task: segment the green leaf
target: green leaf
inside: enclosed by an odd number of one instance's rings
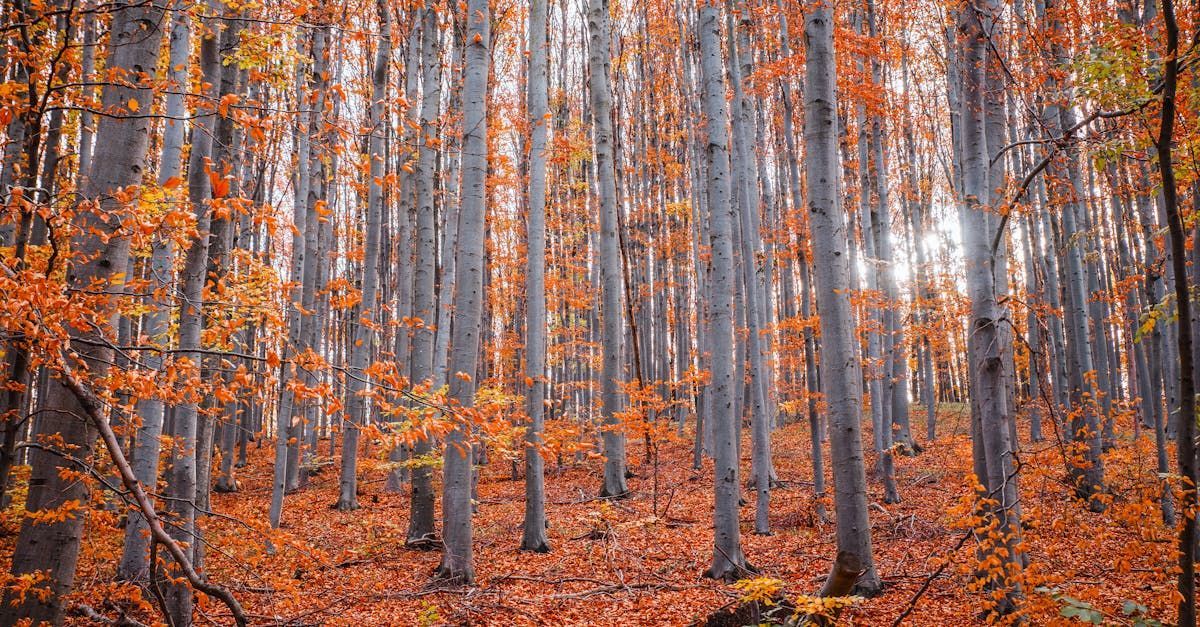
[[[1124,600],[1122,607],[1122,612],[1127,616],[1131,616],[1135,614],[1142,615],[1146,614],[1148,610],[1146,607],[1131,600]]]

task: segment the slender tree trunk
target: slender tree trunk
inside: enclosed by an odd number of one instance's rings
[[[1163,83],[1161,122],[1156,146],[1172,259],[1179,325],[1177,330],[1180,398],[1177,449],[1178,471],[1185,481],[1181,506],[1185,513],[1183,525],[1179,531],[1178,560],[1180,570],[1177,589],[1179,594],[1177,624],[1183,627],[1196,625],[1195,572],[1194,554],[1197,536],[1197,522],[1194,516],[1186,515],[1196,506],[1197,498],[1195,483],[1197,476],[1196,446],[1194,439],[1196,430],[1195,387],[1193,368],[1191,317],[1191,292],[1187,284],[1186,245],[1183,221],[1178,206],[1178,194],[1173,162],[1173,145],[1179,63],[1178,58],[1179,34],[1172,0],[1161,0],[1161,7],[1165,25],[1166,43]]]
[[[522,549],[537,552],[550,551],[546,533],[544,466],[541,450],[546,391],[546,295],[545,291],[546,253],[546,147],[548,126],[546,0],[532,0],[529,11],[528,40],[527,114],[530,124],[527,243],[526,296],[526,380],[528,391],[527,412],[529,416],[525,449],[525,484],[526,494]]]
[[[995,238],[992,214],[989,210],[988,153],[985,100],[987,62],[983,11],[972,5],[958,16],[963,54],[961,120],[962,156],[961,162],[963,203],[960,209],[967,282],[971,308],[969,359],[972,366],[970,390],[977,426],[974,430],[977,478],[996,505],[986,507],[997,520],[1000,538],[984,550],[998,559],[998,569],[985,573],[1007,589],[997,608],[1001,614],[1013,610],[1014,598],[1022,593],[1018,584],[1009,582],[1013,572],[1020,567],[1021,557],[1017,552],[1020,530],[1016,468],[1012,447],[1004,360],[999,322],[1002,313],[997,302],[997,270],[992,246]]]
[[[882,588],[872,553],[861,437],[861,366],[855,348],[855,332],[850,300],[850,257],[846,215],[840,201],[838,157],[838,133],[835,62],[833,41],[834,19],[831,1],[824,0],[805,14],[806,71],[804,136],[807,150],[806,171],[811,238],[814,254],[816,286],[821,335],[821,381],[829,411],[830,444],[833,468],[838,551],[854,555],[863,567],[856,587],[864,593],[873,594]]]
[[[210,245],[221,237],[221,231],[226,220],[215,217],[214,204],[223,201],[213,188],[211,172],[221,172],[220,163],[213,163],[219,137],[229,138],[221,132],[228,122],[212,111],[202,115],[195,128],[188,166],[188,189],[189,201],[196,216],[196,237],[186,252],[184,265],[180,275],[179,330],[180,356],[188,361],[198,380],[202,373],[201,335],[204,324],[204,288],[208,274]],[[176,520],[169,530],[174,541],[188,543],[194,553],[199,544],[196,540],[198,466],[206,450],[201,444],[201,399],[194,393],[175,409],[167,472],[167,510]],[[228,87],[220,57],[221,46],[226,40],[223,35],[214,34],[201,41],[201,59],[204,81],[216,88],[212,99],[218,102]],[[164,587],[167,609],[174,625],[190,625],[192,620],[193,592],[189,585],[182,581]],[[213,3],[209,10],[218,11]]]
[[[613,134],[610,44],[611,32],[608,0],[590,0],[587,12],[590,92],[593,117],[594,149],[600,218],[600,236],[599,259],[602,289],[602,359],[601,388],[603,421],[602,434],[605,459],[603,482],[600,495],[606,497],[622,497],[627,494],[625,440],[624,426],[619,415],[623,408],[619,385],[624,380],[621,358],[623,341],[621,300],[622,284],[621,256],[618,244],[615,169]]]
[[[440,31],[435,10],[430,6],[423,11],[421,30],[422,87],[421,128],[417,168],[417,211],[415,227],[416,251],[413,290],[413,325],[411,341],[410,376],[414,385],[428,385],[431,393],[435,384],[434,347],[434,329],[437,306],[435,287],[437,252],[435,202],[436,186],[435,170],[437,157],[436,142],[440,104]],[[426,438],[420,438],[414,443],[410,509],[411,513],[406,545],[416,548],[429,548],[436,546],[435,513],[432,458],[434,454],[433,442]]]
[[[711,1],[700,6],[699,29],[707,173],[706,190],[711,248],[711,291],[708,299],[709,333],[713,357],[711,365],[712,379],[707,396],[711,407],[714,459],[714,551],[712,565],[704,575],[717,579],[733,580],[741,577],[747,566],[741,546],[739,523],[739,474],[736,438],[741,417],[735,410],[735,367],[727,356],[734,354],[734,285],[732,179],[730,170],[729,127],[720,37],[720,11]]]
[[[309,133],[311,114],[305,107],[308,81],[306,63],[297,59],[295,77],[295,100],[298,113],[295,126],[296,144],[296,173],[292,183],[294,188],[290,278],[291,289],[288,295],[288,329],[283,348],[283,357],[292,359],[292,363],[283,367],[280,372],[280,389],[275,432],[275,452],[272,497],[268,516],[272,528],[279,528],[287,482],[289,459],[293,454],[294,447],[290,440],[295,437],[296,411],[298,404],[293,388],[301,376],[301,370],[293,359],[299,354],[302,338],[304,309],[303,302],[303,286],[306,270],[312,267],[307,258],[316,252],[308,250],[308,231],[318,228],[314,221],[310,223],[307,202],[309,179]],[[307,36],[299,36],[297,43],[297,55],[303,59],[307,44]]]
[[[1063,183],[1050,190],[1059,194],[1062,204],[1062,237],[1065,250],[1063,273],[1066,298],[1064,314],[1071,365],[1068,374],[1073,410],[1070,425],[1071,438],[1082,459],[1082,463],[1073,463],[1069,469],[1075,484],[1076,496],[1085,500],[1092,511],[1102,511],[1105,506],[1103,500],[1095,498],[1105,491],[1101,427],[1097,413],[1098,389],[1094,382],[1094,362],[1089,330],[1087,307],[1087,274],[1082,247],[1078,234],[1083,231],[1080,202],[1084,192],[1077,147],[1067,146],[1065,159],[1052,161],[1047,173]],[[1050,92],[1044,114],[1046,130],[1055,137],[1061,137],[1066,129],[1072,129],[1076,124],[1072,103],[1072,90],[1051,74],[1046,86]],[[1045,18],[1050,29],[1061,29],[1061,8],[1052,2],[1045,2]],[[1071,62],[1061,44],[1056,42],[1051,45],[1051,62],[1064,67]]]
[[[158,182],[161,186],[182,173],[182,151],[185,140],[184,125],[180,119],[187,113],[182,91],[187,82],[187,70],[190,53],[190,22],[185,12],[176,10],[173,14],[170,44],[168,78],[174,90],[166,99],[166,116],[177,119],[164,123]],[[152,294],[152,306],[144,318],[142,333],[153,344],[169,349],[170,304],[168,294],[174,270],[175,246],[172,238],[161,238],[154,243],[148,270]],[[137,411],[143,422],[137,431],[130,462],[135,475],[141,484],[154,491],[157,485],[165,403],[159,398],[149,398],[138,402]],[[149,575],[149,553],[150,543],[149,526],[138,509],[131,509],[126,526],[122,557],[117,569],[117,578],[129,581],[144,581]],[[164,361],[161,353],[149,352],[142,358],[149,369],[160,370]],[[204,150],[197,139],[192,150]],[[205,121],[197,124],[198,129],[205,129]]]
[[[369,114],[369,174],[361,298],[359,306],[355,308],[356,318],[353,322],[353,341],[348,379],[349,413],[343,431],[340,485],[336,507],[341,511],[357,510],[357,466],[359,433],[366,420],[371,401],[367,394],[368,376],[365,370],[369,363],[374,343],[375,314],[379,274],[378,260],[382,226],[381,221],[383,194],[382,186],[385,164],[384,128],[387,122],[385,103],[391,48],[391,28],[389,8],[384,0],[377,0],[377,11],[380,24],[380,33],[372,74],[372,90]]]
[[[484,279],[485,216],[487,161],[487,92],[491,46],[488,1],[484,0],[469,0],[467,7],[467,40],[465,53],[463,99],[463,147],[459,221],[459,244],[456,256],[456,284],[449,370],[450,402],[465,413],[447,438],[444,457],[443,516],[444,555],[434,578],[469,585],[474,579],[472,540],[472,481],[473,447],[469,440],[471,428],[468,412],[473,405],[478,371]]]
[[[747,330],[745,349],[749,357],[750,379],[752,482],[756,493],[755,533],[762,535],[770,533],[768,510],[772,469],[770,446],[770,431],[775,420],[768,398],[769,375],[763,345],[767,328],[766,287],[758,268],[760,258],[766,258],[760,243],[760,196],[758,192],[759,174],[752,154],[759,141],[753,122],[753,101],[746,95],[743,81],[753,73],[752,50],[749,42],[750,16],[744,1],[739,3],[737,27],[730,18],[729,47],[729,74],[734,96],[733,100],[734,120],[732,126],[734,149],[733,171],[737,198],[739,236],[743,290],[745,298]]]
[[[824,521],[828,518],[824,502],[825,494],[825,484],[821,421],[818,411],[818,401],[820,390],[817,372],[815,335],[811,326],[806,324],[803,331],[804,380],[812,462],[815,510],[819,520]],[[798,149],[796,145],[794,126],[794,109],[790,82],[785,78],[780,82],[781,97],[783,109],[783,130],[790,196],[793,211],[798,213],[804,200],[801,190]],[[813,316],[812,295],[812,275],[804,243],[805,239],[798,236],[796,243],[797,271],[800,281],[800,315],[806,322]],[[783,0],[779,0],[781,54],[785,57],[791,57],[790,37],[786,13],[783,9]]]

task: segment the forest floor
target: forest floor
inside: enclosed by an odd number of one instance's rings
[[[641,440],[629,439],[632,497],[614,502],[597,500],[600,461],[593,459],[559,468],[550,460],[546,485],[551,554],[519,552],[524,493],[523,481],[513,479],[509,462],[498,459],[481,473],[475,529],[476,585],[452,591],[429,587],[441,553],[405,550],[408,495],[384,493],[383,464],[366,462],[358,511],[340,513],[330,508],[337,495],[336,467],[328,466],[286,501],[283,528],[273,539],[277,554],[267,555],[264,526],[271,481],[271,449],[251,450],[251,465],[240,471],[241,492],[213,495],[213,508],[226,517],[206,518],[208,576],[232,588],[257,624],[298,625],[579,624],[614,625],[681,625],[701,621],[716,610],[737,604],[738,591],[700,576],[712,561],[712,461],[699,472],[692,471],[690,440],[663,443],[657,466],[645,463]],[[1106,513],[1092,513],[1073,500],[1063,482],[1063,454],[1050,431],[1048,441],[1024,448],[1022,485],[1025,547],[1029,558],[1026,611],[1032,624],[1066,623],[1059,613],[1065,602],[1043,591],[1048,588],[1093,606],[1116,624],[1123,622],[1125,600],[1147,605],[1149,617],[1173,619],[1173,531],[1161,526],[1156,502],[1152,442],[1125,440],[1105,457],[1113,500]],[[939,435],[918,457],[897,457],[896,472],[902,503],[884,506],[878,481],[868,477],[875,559],[886,588],[880,596],[863,601],[841,616],[844,624],[890,625],[924,584],[930,583],[904,625],[966,625],[980,622],[981,593],[969,591],[967,574],[977,562],[973,541],[953,550],[965,534],[967,479],[971,458],[967,409],[953,406],[939,412]],[[835,555],[833,525],[815,519],[807,424],[785,425],[773,434],[774,464],[785,487],[771,492],[771,536],[753,535],[753,505],[742,508],[743,543],[747,558],[767,576],[784,581],[787,595],[815,594]],[[110,582],[120,547],[119,517],[104,512],[91,514],[73,600],[115,614],[116,600],[139,596],[141,591]],[[0,565],[10,560],[21,506],[16,502],[0,517]],[[206,599],[199,624],[230,624],[226,608]],[[131,615],[150,622],[158,615],[145,600]]]

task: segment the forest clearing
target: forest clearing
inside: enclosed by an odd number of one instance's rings
[[[780,625],[1088,624],[1195,627],[1200,338],[1200,4],[1159,0],[0,0],[0,627],[32,625]]]

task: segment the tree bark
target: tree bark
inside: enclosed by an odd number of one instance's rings
[[[357,466],[359,433],[366,420],[370,404],[367,387],[370,377],[365,371],[370,361],[375,333],[374,313],[379,279],[378,261],[382,226],[381,222],[385,160],[384,130],[387,123],[385,103],[391,47],[391,26],[389,9],[384,0],[377,0],[377,11],[380,24],[380,32],[372,74],[372,89],[369,113],[369,174],[361,298],[355,315],[349,379],[347,383],[349,402],[349,413],[343,431],[340,485],[336,508],[341,511],[357,510]]]
[[[706,200],[708,211],[711,251],[711,273],[708,303],[712,378],[707,397],[711,407],[712,443],[714,454],[714,544],[713,563],[704,575],[716,579],[731,580],[740,578],[747,567],[741,544],[739,524],[739,473],[737,436],[740,416],[735,409],[735,364],[728,357],[734,354],[734,284],[732,179],[730,170],[729,129],[720,35],[720,10],[710,1],[700,6],[699,27],[707,173]]]
[[[150,124],[148,117],[105,117],[97,132],[95,166],[83,195],[86,199],[78,218],[79,234],[70,247],[86,260],[68,270],[67,283],[77,290],[90,289],[96,282],[117,293],[123,290],[124,278],[114,274],[124,268],[129,252],[129,239],[120,234],[120,220],[101,220],[102,216],[118,214],[123,210],[113,192],[141,183],[146,166]],[[18,576],[38,572],[47,573],[47,595],[27,594],[19,601],[6,594],[0,609],[0,625],[8,626],[25,619],[54,624],[63,621],[63,597],[72,587],[84,523],[83,511],[73,511],[61,521],[46,523],[27,516],[22,522],[12,558],[11,573]],[[161,44],[164,13],[162,6],[122,3],[114,8],[106,66],[110,70],[153,73]],[[51,377],[46,385],[44,411],[35,428],[34,442],[55,435],[70,449],[70,458],[87,459],[94,449],[96,431],[92,424],[79,418],[87,411],[60,378]],[[75,464],[55,451],[34,449],[30,453],[31,475],[26,510],[33,513],[50,512],[88,501],[88,483],[63,475],[62,470],[76,471]],[[79,333],[73,347],[95,377],[103,377],[112,359],[112,351],[102,347],[116,321],[115,308],[111,303],[98,319],[109,319],[109,328]],[[107,83],[101,96],[105,110],[125,110],[131,99],[150,103],[151,91],[137,83]]]
[[[526,434],[525,457],[525,508],[522,549],[537,552],[550,551],[546,531],[544,464],[540,449],[544,427],[544,402],[546,395],[546,304],[545,281],[546,249],[546,147],[548,126],[546,0],[531,0],[529,12],[528,41],[529,58],[527,82],[527,113],[530,125],[527,242],[526,299],[526,381],[528,393],[527,411],[529,418]]]
[[[144,318],[142,332],[152,344],[169,348],[170,305],[167,296],[174,271],[175,246],[171,237],[157,239],[154,243],[148,270],[153,294],[151,308]],[[142,422],[136,433],[131,459],[134,474],[142,485],[153,488],[157,485],[165,403],[160,398],[147,398],[138,403],[137,410]],[[187,112],[181,91],[187,83],[187,70],[190,54],[190,21],[182,10],[173,14],[170,44],[168,78],[175,90],[166,97],[166,116],[181,119]],[[150,537],[147,523],[139,510],[131,510],[125,529],[122,557],[117,569],[117,578],[130,581],[143,581],[149,574]],[[183,121],[172,120],[164,123],[158,182],[160,186],[180,175],[182,168],[182,151],[185,140]],[[164,361],[161,353],[149,352],[143,359],[149,369],[160,370]],[[203,150],[195,142],[192,150]],[[204,128],[201,122],[196,128]]]
[[[464,66],[462,184],[460,196],[459,241],[456,257],[456,284],[449,364],[450,401],[456,410],[462,412],[454,429],[447,437],[444,456],[443,517],[444,554],[434,578],[468,586],[474,579],[472,540],[472,488],[473,446],[469,440],[478,366],[483,302],[487,157],[487,91],[491,45],[488,0],[469,0],[467,7],[467,37]]]
[[[621,300],[622,286],[622,269],[617,230],[617,207],[613,135],[610,45],[611,31],[608,0],[589,0],[588,13],[589,88],[593,118],[594,151],[600,218],[599,264],[601,271],[602,299],[602,360],[601,389],[603,422],[602,433],[605,461],[601,497],[622,497],[627,494],[625,440],[624,426],[619,414],[624,409],[619,387],[624,379],[621,358],[623,341]]]
[[[817,300],[821,334],[821,381],[829,411],[830,446],[833,468],[838,551],[853,554],[863,566],[856,588],[867,594],[878,592],[882,586],[873,562],[861,436],[861,366],[856,351],[855,331],[850,301],[850,271],[846,214],[840,202],[838,156],[838,133],[835,60],[833,42],[834,19],[831,1],[824,0],[805,14],[806,71],[804,136],[808,155],[806,166],[809,217],[814,255]]]

